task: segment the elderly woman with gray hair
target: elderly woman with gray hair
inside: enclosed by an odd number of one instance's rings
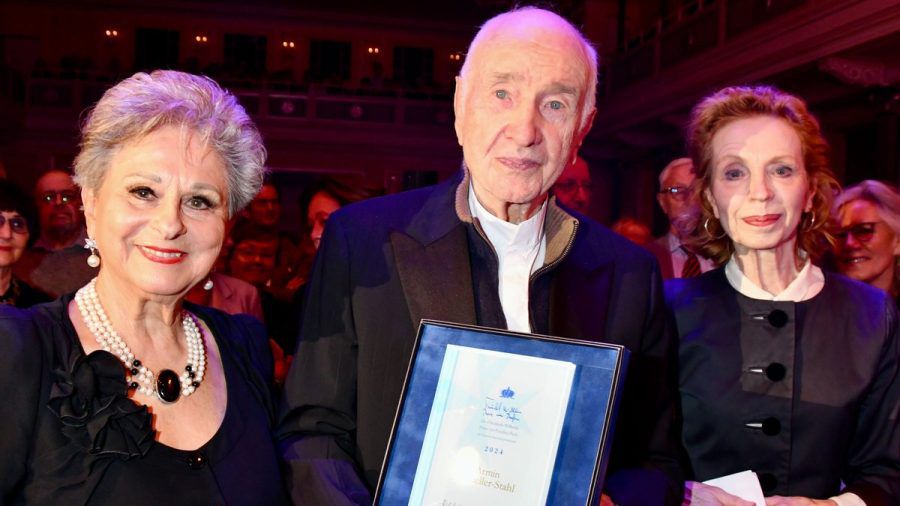
[[[836,265],[842,274],[869,284],[888,292],[896,299],[900,296],[900,270],[897,265],[900,254],[900,194],[896,188],[878,181],[867,180],[846,189],[837,197],[834,205],[837,228],[835,235],[837,240],[834,249]]]
[[[88,116],[82,128],[81,150],[75,161],[76,180],[81,185],[91,253],[88,263],[98,269],[96,278],[77,292],[28,310],[0,310],[0,397],[6,401],[0,426],[0,492],[4,503],[55,504],[212,504],[277,504],[286,502],[270,430],[274,412],[269,387],[273,366],[263,327],[252,317],[236,317],[184,302],[184,296],[195,284],[205,282],[222,244],[227,220],[251,200],[261,185],[265,151],[258,131],[236,99],[209,79],[173,71],[135,74],[107,91]]]

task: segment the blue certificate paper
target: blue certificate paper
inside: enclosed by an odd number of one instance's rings
[[[488,504],[499,506],[542,505],[546,503],[576,365],[568,362],[448,344],[442,366],[409,501],[409,505]]]

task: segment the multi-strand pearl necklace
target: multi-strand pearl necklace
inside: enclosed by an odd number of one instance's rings
[[[118,357],[126,367],[126,380],[129,387],[145,395],[155,395],[164,402],[170,403],[178,400],[179,396],[190,396],[199,386],[205,371],[205,348],[202,334],[194,316],[186,310],[182,312],[182,322],[188,353],[188,362],[180,377],[173,371],[165,369],[157,376],[137,359],[124,341],[113,328],[101,304],[96,291],[96,277],[76,293],[75,300],[83,319],[102,349]]]

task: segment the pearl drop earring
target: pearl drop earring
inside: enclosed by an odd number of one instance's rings
[[[91,238],[86,238],[84,248],[89,249],[91,253],[86,261],[89,266],[93,268],[99,267],[101,260],[98,254],[96,241]]]

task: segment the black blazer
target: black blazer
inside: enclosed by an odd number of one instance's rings
[[[287,379],[279,432],[294,502],[306,504],[364,503],[377,482],[420,319],[425,318],[477,325],[467,233],[472,224],[465,201],[469,180],[456,178],[441,185],[364,202],[339,210],[329,220],[311,277],[308,301],[295,360]],[[676,455],[678,445],[676,352],[665,316],[660,275],[654,259],[649,253],[584,217],[575,218],[552,203],[547,216],[548,258],[552,243],[569,240],[567,254],[535,283],[548,285],[546,300],[531,305],[547,327],[534,330],[560,336],[625,345],[632,352],[605,490],[620,504],[662,504],[668,501],[680,502],[681,481]],[[550,230],[554,221],[567,225],[575,240]],[[364,482],[355,481],[354,468],[362,475]]]
[[[868,506],[896,504],[900,497],[900,430],[897,419],[900,403],[900,330],[894,301],[882,291],[836,274],[826,273],[822,292],[804,302],[754,300],[741,294],[730,285],[722,267],[695,278],[666,281],[666,294],[675,316],[680,339],[680,385],[684,419],[684,441],[690,461],[690,476],[700,481],[749,469],[757,471],[765,495],[800,496],[824,499],[844,491],[857,493]]]

